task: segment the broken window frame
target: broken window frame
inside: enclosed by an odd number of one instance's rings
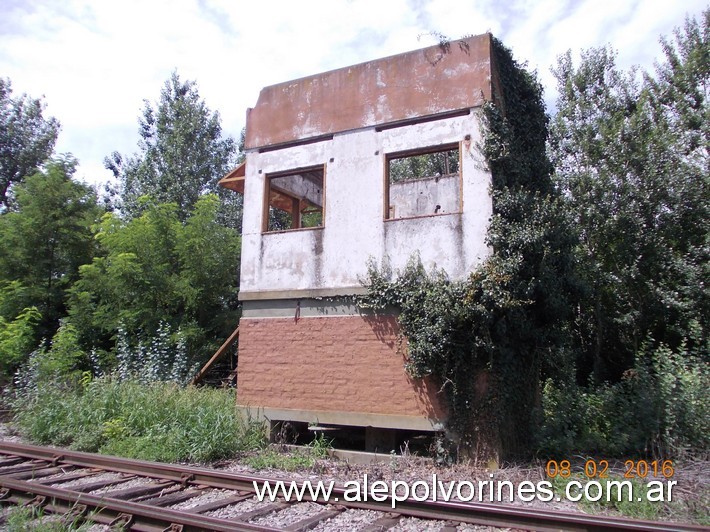
[[[384,154],[384,188],[383,217],[384,221],[392,221],[458,214],[463,213],[463,196],[462,147],[460,142],[455,142],[445,144],[435,145],[389,153]],[[408,216],[399,216],[392,212],[390,204],[390,164],[392,160],[407,158],[418,156],[451,151],[458,150],[458,171],[459,189],[457,210],[439,213],[433,213]]]
[[[264,179],[264,205],[262,217],[262,233],[279,233],[283,232],[320,229],[324,228],[326,211],[325,207],[326,201],[326,164],[319,164],[310,166],[297,168],[265,174]],[[299,202],[298,226],[294,228],[292,221],[292,227],[283,229],[270,229],[270,210],[272,207],[285,212],[293,217],[293,208],[290,212],[272,205],[271,196],[273,186],[271,182],[275,179],[312,172],[322,172],[322,181],[321,190],[322,206],[320,207],[321,219],[320,225],[304,227],[302,225],[303,218],[302,217],[304,209],[300,207],[300,203],[307,200],[304,198],[299,198],[280,188],[277,192],[282,196],[289,196],[295,202]]]

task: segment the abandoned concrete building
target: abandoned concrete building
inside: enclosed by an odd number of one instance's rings
[[[406,373],[395,317],[361,313],[346,296],[362,293],[369,259],[379,264],[386,258],[393,269],[402,269],[416,252],[425,266],[443,268],[451,278],[463,278],[489,254],[484,238],[491,213],[490,178],[479,150],[481,105],[493,98],[497,81],[489,33],[452,43],[448,49],[436,46],[265,87],[247,114],[245,162],[222,179],[221,185],[244,195],[240,290],[239,297],[243,305],[238,350],[238,406],[270,421],[273,430],[281,422],[346,430],[360,434],[364,449],[388,451],[397,444],[396,434],[440,431],[446,418],[445,404],[435,383],[410,378]]]

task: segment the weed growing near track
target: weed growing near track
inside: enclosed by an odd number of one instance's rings
[[[36,393],[18,399],[16,421],[22,434],[37,443],[65,446],[78,450],[167,462],[191,461],[202,462],[231,457],[240,451],[259,449],[265,445],[265,432],[262,424],[240,418],[235,411],[235,395],[233,391],[190,387],[184,388],[172,383],[157,382],[144,384],[105,377],[87,382],[77,387],[67,387],[56,384],[43,385]]]
[[[309,444],[303,448],[288,452],[284,452],[271,448],[266,448],[251,456],[245,457],[244,463],[257,470],[268,469],[278,469],[291,472],[306,469],[312,469],[315,465],[317,460],[327,458],[330,450],[332,448],[331,441],[321,435],[317,437]]]
[[[80,532],[90,530],[92,523],[82,523],[78,521],[66,521],[55,515],[46,514],[42,508],[32,507],[14,507],[9,509],[5,519],[5,529],[9,532]]]
[[[661,517],[664,506],[673,506],[672,502],[661,504],[647,500],[647,493],[648,489],[644,483],[636,479],[629,480],[619,476],[613,476],[600,481],[604,487],[607,481],[630,482],[633,487],[634,498],[630,501],[623,493],[620,501],[617,487],[611,487],[608,494],[610,500],[606,501],[607,495],[606,487],[602,492],[603,496],[599,501],[593,502],[582,497],[579,502],[580,506],[586,513],[601,514],[610,514],[617,513],[623,516],[635,519],[657,520]],[[568,483],[574,480],[582,484],[590,480],[583,475],[578,474],[566,479],[559,477],[552,479],[553,488],[557,497],[563,497]]]

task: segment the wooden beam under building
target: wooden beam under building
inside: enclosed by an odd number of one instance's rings
[[[190,384],[195,385],[199,383],[207,372],[216,361],[221,358],[230,346],[235,342],[239,335],[239,325],[230,336],[220,347],[208,361],[193,378]]]

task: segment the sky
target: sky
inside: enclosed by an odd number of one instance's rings
[[[146,100],[156,103],[164,83],[175,70],[183,80],[194,80],[209,108],[220,112],[224,134],[238,138],[245,121],[246,108],[254,106],[261,88],[276,83],[436,44],[435,32],[453,38],[490,32],[511,48],[516,59],[537,70],[545,88],[548,104],[554,108],[555,84],[550,70],[559,55],[570,49],[576,56],[581,49],[609,45],[618,51],[617,64],[624,69],[636,64],[649,71],[661,56],[659,36],[671,36],[674,28],[682,26],[687,14],[699,18],[708,0],[617,0],[613,2],[583,0],[299,0],[0,0],[0,77],[11,79],[14,96],[24,93],[45,99],[47,115],[56,117],[62,125],[55,152],[72,154],[79,159],[78,179],[95,184],[107,181],[111,174],[103,166],[103,159],[114,151],[127,155],[138,151],[138,118]]]

